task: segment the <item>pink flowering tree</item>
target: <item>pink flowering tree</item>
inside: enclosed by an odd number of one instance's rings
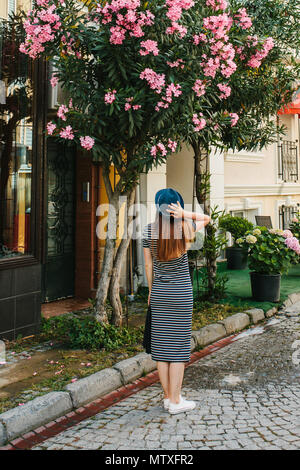
[[[108,294],[113,310],[112,323],[121,325],[122,308],[119,296],[119,284],[121,268],[130,239],[129,235],[116,247],[120,195],[126,197],[129,209],[134,200],[135,189],[141,172],[145,172],[162,163],[186,141],[192,144],[198,164],[198,151],[204,149],[207,154],[211,145],[237,146],[250,124],[259,122],[250,105],[242,104],[243,88],[251,87],[260,65],[265,63],[274,47],[273,39],[261,33],[253,39],[255,32],[245,9],[238,3],[229,7],[226,0],[154,0],[150,2],[139,0],[120,0],[79,2],[74,0],[36,0],[25,22],[26,39],[19,49],[33,59],[44,57],[53,61],[57,70],[51,78],[53,87],[58,81],[71,98],[57,109],[57,120],[48,122],[47,133],[67,142],[74,141],[83,148],[93,153],[93,159],[102,163],[105,183],[111,209],[108,216],[106,245],[99,284],[97,291],[96,314],[99,321],[107,322],[106,301]],[[116,168],[119,178],[115,188],[111,185],[109,173],[112,163]],[[271,132],[268,122],[261,134],[267,140]],[[125,216],[125,230],[131,220],[128,210]],[[261,84],[269,73],[269,69],[260,75]],[[290,88],[286,85],[285,100],[290,98]]]
[[[299,25],[299,6],[296,0],[287,3],[283,0],[208,0],[204,2],[210,9],[204,19],[200,32],[194,38],[195,43],[201,48],[202,66],[201,74],[195,84],[195,92],[199,98],[198,111],[193,116],[193,127],[187,121],[187,128],[181,132],[186,135],[186,141],[193,147],[195,162],[195,185],[198,202],[203,205],[206,213],[210,212],[209,196],[210,188],[209,158],[219,158],[211,154],[213,147],[225,152],[229,148],[239,151],[244,149],[248,150],[261,149],[277,140],[278,136],[284,133],[284,126],[279,127],[276,119],[277,111],[292,100],[292,96],[297,87],[297,77],[299,77],[299,64],[292,58],[298,54],[300,42]],[[207,285],[208,295],[213,296],[217,272],[217,250],[211,249],[207,258]],[[215,228],[213,223],[206,227],[207,244],[214,247]]]

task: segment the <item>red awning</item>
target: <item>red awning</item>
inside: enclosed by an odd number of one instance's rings
[[[285,107],[278,111],[278,113],[279,115],[284,114],[299,114],[300,116],[300,96],[298,95],[296,99],[291,103],[285,106]]]

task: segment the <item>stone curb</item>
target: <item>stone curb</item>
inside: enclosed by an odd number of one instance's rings
[[[66,392],[51,392],[49,393],[34,399],[21,406],[12,409],[5,412],[0,415],[0,421],[4,432],[5,440],[11,440],[18,436],[47,423],[71,411],[73,407],[70,395]],[[6,441],[0,440],[0,444]],[[1,427],[0,429],[0,439],[1,437]]]
[[[117,363],[110,368],[104,369],[89,376],[67,385],[64,392],[52,392],[32,400],[22,406],[13,408],[6,412],[0,414],[0,445],[4,445],[8,441],[20,436],[25,433],[54,420],[59,417],[117,389],[121,386],[128,384],[156,369],[155,361],[151,360],[151,355],[143,352]],[[215,342],[235,332],[240,331],[251,324],[255,324],[264,319],[272,316],[279,311],[276,306],[264,313],[262,309],[252,309],[232,315],[221,321],[206,326],[197,331],[192,331],[191,346],[191,351],[195,350],[197,346],[203,347]],[[300,292],[294,294],[290,294],[280,309],[290,306],[300,300]]]

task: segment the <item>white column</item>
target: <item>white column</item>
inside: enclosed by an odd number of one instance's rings
[[[218,210],[224,210],[224,154],[218,150],[215,154],[213,148],[209,158],[209,167],[211,176],[211,180],[210,203],[211,207],[218,206]]]

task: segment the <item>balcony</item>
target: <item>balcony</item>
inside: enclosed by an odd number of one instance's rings
[[[298,182],[299,180],[298,145],[298,141],[291,141],[283,140],[279,145],[279,171],[278,175],[280,179],[281,179],[285,182]]]

